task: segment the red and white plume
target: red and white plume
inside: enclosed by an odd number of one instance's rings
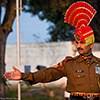
[[[92,19],[96,13],[96,11],[92,6],[87,3],[83,1],[78,1],[80,2],[73,3],[66,12],[65,15],[65,16],[64,20],[65,18],[64,22],[66,22],[70,24],[76,28],[79,28],[88,26]]]

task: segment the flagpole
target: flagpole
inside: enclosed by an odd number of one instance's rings
[[[16,12],[17,26],[17,64],[19,68],[20,65],[20,52],[19,39],[19,0],[16,0]],[[21,100],[21,85],[19,80],[18,83],[18,100]]]

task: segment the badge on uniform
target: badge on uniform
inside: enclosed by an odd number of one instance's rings
[[[96,74],[100,74],[100,67],[96,66],[95,68],[95,72]]]
[[[84,70],[78,70],[74,71],[78,73],[79,72],[84,72]]]

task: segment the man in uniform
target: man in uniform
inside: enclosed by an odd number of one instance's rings
[[[14,71],[12,72],[6,72],[3,76],[9,80],[22,80],[27,81],[31,84],[34,84],[40,82],[44,83],[54,81],[59,79],[64,76],[65,77],[67,77],[67,85],[66,90],[68,93],[69,91],[71,95],[70,98],[72,100],[99,100],[100,86],[100,59],[96,57],[92,54],[92,49],[94,41],[94,34],[92,29],[89,25],[88,27],[89,24],[96,12],[88,3],[81,1],[79,1],[70,6],[65,15],[65,22],[66,22],[72,25],[76,28],[75,30],[74,37],[76,42],[77,48],[79,55],[73,58],[71,57],[65,57],[65,59],[52,67],[50,67],[46,69],[40,70],[36,72],[32,73],[31,72],[23,73],[22,73],[17,69],[13,66]]]

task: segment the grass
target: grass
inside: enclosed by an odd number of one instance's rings
[[[37,94],[39,95],[37,97],[35,96],[28,98],[30,97],[27,98],[23,98],[22,96],[22,100],[51,100],[49,96],[45,96]],[[56,99],[51,99],[54,100]]]
[[[21,100],[65,100],[63,96],[63,94],[64,90],[57,88],[41,88],[43,89],[39,88],[35,88],[31,87],[32,88],[22,89],[21,92]],[[14,100],[18,100],[18,91],[16,90],[11,90],[10,93],[7,89],[6,93],[6,97],[9,98],[6,100],[13,100],[14,97]],[[53,93],[53,97],[51,94],[50,96],[50,91],[54,92]],[[32,89],[32,91],[29,90]]]

